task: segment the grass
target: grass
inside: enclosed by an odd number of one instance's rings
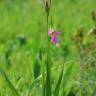
[[[44,6],[42,0],[1,0],[0,3],[0,39],[0,96],[36,96],[45,96],[45,93],[49,96],[46,92],[46,66],[46,45],[47,47],[46,40],[46,22]],[[51,93],[49,93],[53,96],[95,96],[96,94],[95,89],[96,91],[96,75],[95,77],[96,71],[95,72],[96,66],[96,61],[95,59],[96,55],[95,42],[95,38],[92,34],[92,36],[88,36],[86,35],[89,31],[94,25],[94,24],[91,18],[91,12],[96,9],[96,1],[94,0],[52,0],[51,12],[49,18],[49,28],[51,24],[51,26],[61,32],[59,45],[57,46],[52,45],[54,44],[50,44],[50,65],[51,69],[50,70],[51,76],[49,81],[49,76],[47,80],[51,85],[47,84],[47,88],[51,86],[52,88]],[[83,39],[84,49],[84,54],[80,57],[81,51],[78,47],[77,42],[72,41],[71,38],[78,28],[82,27],[83,26],[84,28],[84,35]],[[89,48],[91,50],[87,51],[85,51]],[[49,90],[50,92],[50,87]]]

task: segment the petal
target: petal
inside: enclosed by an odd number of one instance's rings
[[[58,35],[62,34],[60,32],[56,32],[57,36]]]
[[[53,44],[57,44],[58,42],[58,38],[56,37],[52,38],[51,37],[51,41]]]
[[[48,31],[48,36],[51,36],[54,31],[53,29],[52,29]]]

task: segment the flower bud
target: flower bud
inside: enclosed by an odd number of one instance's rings
[[[45,0],[45,10],[48,14],[49,12],[49,4],[48,0]]]

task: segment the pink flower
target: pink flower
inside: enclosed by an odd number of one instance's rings
[[[51,29],[50,29],[48,33],[48,35],[51,39],[51,41],[53,44],[57,44],[58,42],[58,37],[60,34],[60,32],[55,31],[57,30]]]

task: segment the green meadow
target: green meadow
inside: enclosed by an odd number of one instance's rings
[[[49,38],[48,39],[46,35],[48,34],[46,30],[47,26],[46,25],[46,17],[45,6],[43,0],[0,0],[0,96],[96,96],[96,24],[96,0],[52,0],[51,4],[49,17],[48,24],[48,29],[52,28],[61,33],[59,37],[58,45],[52,44],[52,41],[47,42]],[[49,58],[49,61],[46,59]]]

